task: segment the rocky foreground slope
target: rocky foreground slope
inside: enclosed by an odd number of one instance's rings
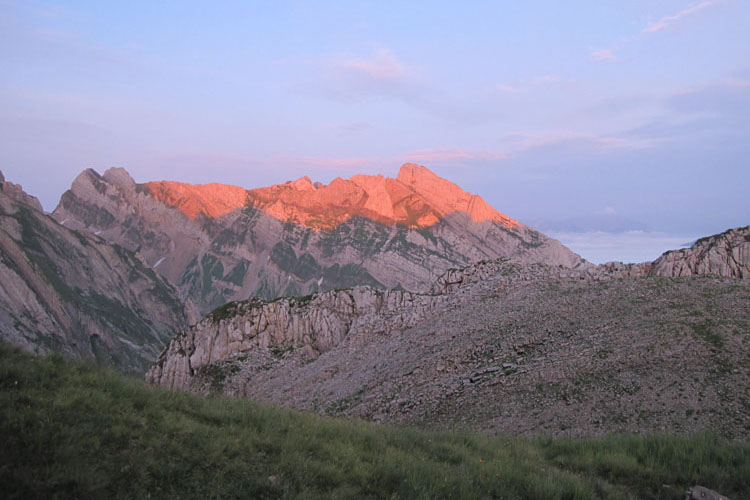
[[[20,186],[5,181],[0,173],[0,338],[27,350],[39,353],[53,352],[99,361],[125,370],[142,374],[155,359],[173,332],[194,321],[196,314],[178,298],[176,290],[132,253],[122,248],[110,244],[96,236],[67,229],[45,214],[37,199],[25,193]]]
[[[322,413],[362,417],[379,421],[467,427],[493,432],[591,434],[618,431],[692,431],[711,427],[731,436],[745,435],[750,415],[750,281],[733,277],[737,268],[746,276],[747,265],[721,266],[730,276],[705,274],[700,255],[712,255],[711,262],[735,262],[749,250],[748,228],[742,228],[698,242],[678,260],[670,252],[653,263],[634,265],[612,264],[575,270],[539,264],[528,265],[506,260],[489,261],[445,273],[427,294],[359,287],[301,298],[229,304],[175,337],[146,377],[153,383],[180,389],[243,395]],[[660,276],[667,269],[684,276]]]
[[[484,259],[511,257],[525,263],[541,262],[572,267],[586,264],[581,258],[559,243],[491,208],[480,196],[470,194],[419,165],[405,164],[395,179],[378,176],[356,175],[349,179],[336,179],[329,184],[314,183],[305,177],[293,182],[252,190],[221,184],[194,185],[165,181],[136,184],[124,169],[108,169],[102,176],[90,169],[81,173],[63,196],[53,215],[61,224],[91,232],[143,255],[147,262],[199,305],[204,313],[231,300],[299,295],[357,285],[414,290],[424,290],[448,268],[462,267]]]

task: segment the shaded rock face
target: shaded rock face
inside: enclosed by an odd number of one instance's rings
[[[705,274],[669,278],[653,273],[656,264],[585,266],[574,269],[499,259],[445,272],[426,294],[363,287],[271,302],[256,300],[230,304],[175,337],[146,377],[154,384],[206,393],[241,395],[320,413],[426,426],[471,428],[488,432],[536,434],[585,435],[618,432],[693,432],[709,428],[730,436],[743,436],[750,422],[746,389],[750,381],[750,280]]]
[[[30,351],[40,353],[59,353],[87,359],[94,359],[126,371],[142,374],[153,362],[175,330],[185,327],[196,315],[195,311],[181,302],[175,289],[131,252],[110,244],[96,236],[67,229],[42,212],[37,200],[9,182],[3,182],[0,194],[0,338]]]
[[[467,193],[421,166],[406,164],[396,180],[378,176],[355,176],[347,180],[337,179],[326,186],[306,178],[276,186],[251,190],[219,184],[198,186],[164,181],[137,185],[123,169],[108,169],[102,176],[90,169],[80,174],[52,214],[62,225],[90,231],[143,255],[146,261],[179,289],[183,297],[191,297],[204,313],[230,301],[256,296],[269,299],[361,285],[425,291],[435,279],[450,267],[460,267],[485,259],[512,257],[524,262],[542,262],[569,267],[582,266],[585,261],[558,242],[494,210],[478,196]]]

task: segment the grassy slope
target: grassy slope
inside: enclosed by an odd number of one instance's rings
[[[689,438],[621,436],[591,439],[551,439],[489,438],[472,434],[428,432],[319,417],[230,398],[205,398],[148,387],[144,383],[89,365],[67,361],[57,357],[35,358],[0,344],[0,431],[3,441],[0,456],[0,491],[5,498],[101,497],[106,498],[290,498],[679,498],[690,485],[703,484],[733,498],[750,498],[750,443],[729,442],[715,436],[700,435]]]

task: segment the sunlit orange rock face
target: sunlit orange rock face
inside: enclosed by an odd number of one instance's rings
[[[190,218],[195,219],[200,212],[211,218],[215,218],[240,208],[244,205],[248,191],[241,187],[216,183],[201,185],[194,185],[169,181],[146,182],[146,186],[154,197],[166,204],[177,208]]]
[[[249,190],[234,186],[217,184],[193,185],[165,181],[148,183],[147,187],[154,197],[167,204],[176,207],[192,219],[202,212],[209,217],[218,217],[249,204],[278,219],[320,230],[331,229],[353,217],[360,216],[388,225],[398,224],[412,228],[430,227],[449,214],[459,212],[467,213],[474,222],[496,221],[511,229],[518,226],[518,222],[495,210],[480,197],[466,192],[454,184],[439,177],[423,166],[412,164],[403,164],[396,179],[381,176],[356,175],[348,179],[337,178],[327,185],[312,182],[308,177],[273,186]]]

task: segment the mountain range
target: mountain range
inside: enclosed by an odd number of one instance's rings
[[[750,365],[746,347],[750,333],[750,228],[743,227],[698,240],[690,248],[672,251],[649,263],[591,265],[556,241],[491,208],[482,200],[420,166],[405,164],[395,180],[379,176],[356,176],[322,185],[307,178],[259,189],[213,184],[199,186],[165,181],[136,184],[125,170],[82,171],[51,216],[20,187],[0,177],[0,326],[3,339],[38,353],[54,352],[93,360],[146,376],[151,383],[174,389],[245,396],[320,413],[439,427],[469,427],[486,432],[582,434],[669,429],[685,433],[712,427],[727,435],[739,436],[748,425]]]
[[[328,186],[305,178],[256,190],[221,184],[194,185],[165,181],[136,184],[125,170],[113,167],[101,175],[90,169],[81,173],[62,197],[52,216],[66,227],[88,231],[139,254],[158,272],[178,288],[183,297],[191,297],[203,314],[232,300],[300,295],[357,285],[423,291],[448,268],[465,266],[484,259],[511,257],[525,263],[541,262],[573,268],[587,263],[560,243],[491,208],[481,197],[466,192],[421,166],[405,163],[395,179],[378,176],[356,175],[348,179],[334,179]]]

